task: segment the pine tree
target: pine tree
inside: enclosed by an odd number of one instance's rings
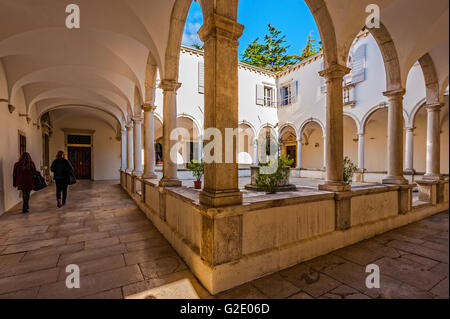
[[[302,51],[302,55],[300,56],[295,56],[295,57],[298,61],[302,61],[314,55],[320,51],[322,50],[321,41],[312,38],[312,34],[310,33],[309,32],[307,43],[305,47]],[[318,42],[318,44],[314,43]]]
[[[286,35],[282,35],[282,31],[278,30],[270,24],[268,26],[269,31],[264,40],[264,44],[259,43],[259,38],[256,39],[250,44],[242,55],[242,61],[248,64],[275,72],[281,71],[290,65],[297,63],[297,59],[287,54],[287,50],[291,47],[289,45],[285,45],[286,41]]]
[[[204,50],[203,46],[195,43],[191,45],[193,46],[192,47],[200,51],[203,51]]]
[[[269,31],[264,40],[264,44],[259,43],[259,38],[255,39],[247,48],[241,56],[243,62],[257,67],[266,69],[275,72],[281,71],[292,65],[302,61],[322,50],[321,41],[312,38],[312,33],[309,34],[306,46],[302,51],[302,56],[294,55],[291,56],[286,53],[291,46],[284,44],[288,41],[285,41],[286,35],[282,35],[282,31],[278,30],[270,24],[268,26]]]

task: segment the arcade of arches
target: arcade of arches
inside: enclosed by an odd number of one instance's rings
[[[79,177],[95,180],[120,179],[120,185],[173,248],[209,293],[215,294],[449,209],[448,172],[448,0],[434,0],[432,5],[422,0],[379,1],[381,26],[368,31],[378,45],[384,65],[382,102],[364,116],[343,102],[343,78],[352,71],[348,66],[349,51],[366,23],[366,1],[348,0],[345,12],[335,0],[305,0],[318,26],[323,46],[323,69],[318,73],[324,80],[323,121],[311,113],[300,126],[289,123],[259,123],[258,127],[239,118],[238,42],[245,28],[237,22],[238,0],[199,0],[205,21],[199,32],[204,48],[204,107],[194,116],[178,112],[179,96],[188,85],[179,79],[181,42],[187,15],[193,0],[116,0],[78,1],[84,15],[81,30],[69,30],[61,23],[65,8],[61,1],[18,0],[25,6],[11,6],[10,1],[0,0],[0,13],[9,17],[0,20],[0,131],[4,138],[0,146],[0,210],[7,211],[22,200],[13,188],[10,173],[19,152],[29,151],[44,175],[50,179],[49,165],[56,150],[63,149],[74,163]],[[279,153],[290,155],[295,161],[291,170],[291,179],[297,190],[283,193],[267,194],[244,190],[240,182],[246,169],[257,164],[267,155],[263,145],[268,140],[279,142]],[[224,137],[226,128],[241,129],[232,163],[219,162],[205,163],[203,188],[199,191],[192,187],[185,165],[192,159],[199,160],[211,138],[202,134],[209,128],[216,128]],[[425,98],[412,112],[405,114],[404,106],[410,71],[417,61],[423,74]],[[344,156],[349,157],[359,168],[352,186],[344,181]],[[421,19],[412,24],[409,17],[421,12]],[[313,185],[302,182],[312,178],[322,178]],[[176,145],[177,161],[168,160]],[[104,5],[108,7],[109,16],[100,14]],[[0,257],[5,244],[0,235]],[[225,149],[225,138],[218,145]]]

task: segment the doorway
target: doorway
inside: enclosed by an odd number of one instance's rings
[[[76,178],[81,180],[86,179],[91,179],[91,147],[68,147],[68,158],[72,165],[74,169],[74,173]]]
[[[294,168],[297,166],[296,160],[297,162],[297,155],[296,157],[297,147],[295,146],[287,146],[286,149],[286,153],[289,157],[290,158],[294,160],[293,165],[292,163],[291,167]]]

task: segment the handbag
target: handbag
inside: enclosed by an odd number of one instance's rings
[[[73,171],[69,173],[69,176],[68,185],[72,185],[76,183],[76,179],[74,175]]]
[[[34,186],[35,186],[33,190],[36,191],[42,190],[43,189],[47,187],[47,185],[44,178],[42,176],[40,172],[38,172],[33,176],[34,182]]]

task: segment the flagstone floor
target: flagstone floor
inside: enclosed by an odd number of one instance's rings
[[[212,297],[196,279],[169,244],[116,182],[82,182],[70,187],[67,207],[57,209],[53,185],[33,195],[30,204],[30,214],[21,214],[19,205],[0,217],[0,298],[122,298],[183,279],[189,279],[200,298],[294,298],[298,299],[321,298],[351,299],[362,298],[449,298],[449,241],[449,212],[440,214],[304,263],[232,289]],[[381,276],[381,289],[367,289],[365,283],[368,275],[365,271],[367,263],[379,265]],[[66,267],[69,263],[80,266],[80,289],[67,289],[66,284]]]

